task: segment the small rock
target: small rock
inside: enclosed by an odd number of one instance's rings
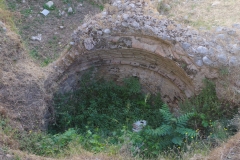
[[[133,9],[135,8],[135,4],[131,3],[131,4],[128,5]]]
[[[234,45],[230,45],[230,51],[228,51],[232,54],[238,54],[236,53],[240,52],[240,46],[239,48],[237,44],[232,44]]]
[[[128,23],[126,22],[122,22],[122,26],[124,27],[128,27]]]
[[[111,33],[110,29],[105,29],[104,32],[106,34],[110,34]]]
[[[104,33],[101,31],[97,31],[97,35],[100,36]]]
[[[171,8],[172,7],[168,4],[164,4],[163,6],[164,10],[169,11]]]
[[[13,156],[9,154],[6,154],[7,159],[8,158],[12,158]]]
[[[214,1],[212,4],[212,6],[216,6],[220,4],[220,2],[218,1]]]
[[[196,53],[203,54],[204,55],[208,53],[208,49],[206,47],[200,46],[199,46],[196,51],[198,52]]]
[[[51,12],[46,9],[44,9],[41,13],[45,16],[46,16]]]
[[[218,59],[220,63],[222,63],[226,65],[227,63],[227,56],[225,54],[221,54],[217,56]]]
[[[138,22],[134,21],[131,25],[136,28],[140,28],[138,27],[140,26]]]
[[[220,32],[224,30],[224,27],[217,27],[216,30],[216,32]]]
[[[235,57],[231,57],[229,60],[229,65],[232,66],[237,66],[238,62],[237,58]]]
[[[213,55],[215,52],[216,51],[212,48],[210,48],[209,51],[209,55]]]
[[[6,27],[2,27],[2,29],[5,33],[7,30],[7,28]]]
[[[82,4],[78,4],[77,6],[77,10],[80,11],[82,10],[82,6],[84,6]]]
[[[240,24],[233,24],[232,27],[238,29],[240,29]]]
[[[102,17],[106,17],[107,16],[107,12],[102,12]]]
[[[217,37],[219,39],[225,39],[226,36],[223,34],[218,34]]]
[[[87,23],[84,23],[82,26],[82,28],[86,28],[87,27]]]
[[[207,65],[211,65],[213,62],[206,56],[204,56],[203,59],[203,63]]]
[[[236,35],[236,31],[234,30],[230,30],[226,32],[228,33],[228,34],[233,36]]]
[[[87,38],[85,39],[84,40],[84,45],[87,50],[90,50],[94,48],[95,44],[93,40],[93,38]]]
[[[51,1],[50,1],[46,3],[46,5],[49,9],[50,8],[55,4]]]
[[[128,5],[129,6],[126,6],[125,10],[128,11],[132,8]]]
[[[223,52],[223,50],[222,46],[218,45],[217,44],[216,48],[218,52],[219,53]]]
[[[129,15],[127,14],[123,14],[122,16],[125,21],[127,21],[129,17]]]
[[[65,13],[65,11],[63,11],[59,10],[59,16],[63,16]]]
[[[201,66],[199,67],[203,66],[203,61],[200,59],[199,59],[195,61],[196,65]]]
[[[186,50],[192,45],[186,42],[185,41],[182,45],[183,49]]]
[[[68,9],[68,13],[73,13],[73,11],[72,7],[69,7]]]
[[[39,34],[36,36],[32,36],[31,39],[34,40],[41,41],[42,37],[41,36],[43,35]]]

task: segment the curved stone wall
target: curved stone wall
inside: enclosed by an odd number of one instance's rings
[[[126,0],[122,1],[118,0],[111,2],[111,5],[106,5],[103,12],[95,16],[74,31],[70,48],[52,65],[54,72],[50,75],[44,84],[49,92],[54,92],[59,89],[62,93],[76,88],[77,80],[83,71],[95,66],[96,75],[107,77],[120,82],[124,77],[135,76],[139,78],[146,91],[155,93],[160,91],[165,101],[173,105],[180,100],[190,97],[198,92],[202,86],[202,80],[205,78],[215,79],[217,83],[217,90],[220,97],[226,97],[226,93],[233,94],[235,99],[239,99],[240,89],[240,78],[237,73],[239,65],[239,56],[240,50],[239,35],[237,30],[219,27],[213,32],[199,31],[193,30],[189,27],[183,26],[161,16],[154,7],[155,1],[149,1],[138,0],[134,1]],[[227,90],[224,88],[223,81],[226,80],[220,72],[222,68],[227,68],[228,76],[232,76],[229,81]]]

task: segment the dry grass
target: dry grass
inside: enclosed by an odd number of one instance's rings
[[[199,28],[200,27],[204,27],[209,29],[213,26],[225,26],[229,27],[236,23],[240,23],[240,9],[239,11],[240,1],[238,0],[194,0],[196,1],[190,0],[166,0],[166,3],[170,4],[171,8],[168,13],[168,17],[170,17],[174,20],[192,26]]]
[[[79,144],[74,144],[70,145],[69,150],[67,151],[62,155],[58,155],[58,157],[54,158],[45,157],[41,156],[37,156],[29,153],[18,150],[10,150],[9,152],[14,155],[16,155],[20,158],[22,159],[39,160],[135,160],[135,159],[130,157],[119,155],[110,155],[107,153],[102,152],[98,153],[94,154],[96,153],[89,152],[83,149],[82,148]]]
[[[233,106],[237,106],[237,104],[240,104],[240,97],[239,90],[237,87],[240,83],[240,76],[238,73],[240,72],[240,68],[238,66],[236,67],[231,67],[227,66],[219,69],[219,77],[216,84],[218,86],[216,87],[217,93],[222,93],[218,95],[218,98],[225,100],[231,103],[233,108]]]
[[[7,8],[5,0],[0,0],[0,21],[4,22],[6,25],[10,26],[10,28],[14,31],[16,31],[17,30],[13,19],[13,13],[11,13],[11,12],[7,10]]]
[[[240,156],[240,142],[239,144],[240,138],[240,132],[239,132],[231,138],[225,143],[223,143],[221,147],[214,149],[207,158],[209,160],[216,160],[231,159],[238,160]]]

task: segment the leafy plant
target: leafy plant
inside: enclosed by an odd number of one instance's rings
[[[44,67],[46,66],[53,61],[50,57],[47,57],[43,59],[41,63],[41,66]]]
[[[51,10],[55,10],[56,8],[55,4],[54,6],[53,4],[50,8],[47,4],[44,4],[43,7],[44,9]]]
[[[152,105],[147,99],[145,100],[144,96],[141,92],[141,87],[138,79],[132,78],[125,79],[122,86],[110,81],[106,81],[102,79],[98,81],[91,79],[91,74],[85,74],[80,80],[80,89],[69,93],[55,95],[55,123],[48,128],[55,133],[59,132],[63,132],[69,128],[77,128],[80,132],[84,133],[86,130],[85,126],[88,125],[90,130],[94,130],[97,128],[107,133],[108,133],[122,127],[124,124],[130,128],[133,122],[139,119],[147,119],[154,126],[158,126],[160,121],[155,118],[160,117],[160,113],[156,112],[160,107],[156,105]],[[159,96],[152,96],[151,100],[154,100],[156,104],[163,103],[158,101]]]
[[[40,58],[40,56],[37,49],[35,48],[31,50],[30,51],[29,53],[32,58],[36,59],[36,60]]]
[[[230,109],[226,108],[223,107],[227,105],[228,104],[225,104],[218,99],[215,88],[215,84],[211,81],[206,79],[204,82],[205,86],[200,93],[200,94],[180,104],[180,107],[183,113],[185,112],[189,112],[190,111],[194,113],[194,117],[192,122],[192,126],[196,129],[203,129],[204,131],[204,128],[209,127],[210,123],[216,120],[230,117],[231,113]]]
[[[20,134],[18,138],[19,138],[20,142],[20,147],[22,150],[26,150],[32,153],[39,155],[49,156],[53,156],[68,148],[68,144],[72,141],[76,139],[78,135],[77,135],[75,130],[71,129],[70,129],[65,132],[61,134],[57,134],[53,135],[40,133],[34,132],[24,133]]]
[[[96,153],[97,152],[99,152],[105,149],[106,144],[102,137],[98,134],[96,133],[92,133],[89,129],[87,132],[86,130],[85,136],[81,136],[79,140],[80,140],[80,142],[83,146],[86,149],[92,151]]]
[[[158,127],[153,129],[149,128],[145,130],[144,134],[147,135],[147,141],[151,139],[155,141],[156,142],[153,142],[154,149],[151,143],[146,146],[148,152],[150,147],[151,148],[151,152],[156,153],[160,151],[164,150],[175,145],[180,146],[182,145],[184,140],[187,139],[192,139],[198,135],[198,134],[195,130],[188,128],[187,127],[187,123],[194,114],[192,113],[187,113],[182,115],[178,117],[176,117],[170,112],[169,108],[165,103],[160,110],[161,116],[162,114],[163,120],[162,125]]]

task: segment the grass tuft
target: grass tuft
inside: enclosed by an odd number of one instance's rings
[[[6,24],[6,25],[10,27],[10,29],[16,32],[17,32],[17,29],[15,25],[13,17],[13,13],[7,10],[7,5],[5,1],[6,0],[0,0],[0,21],[1,21]]]

